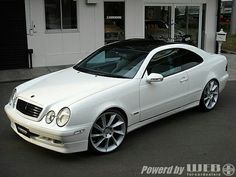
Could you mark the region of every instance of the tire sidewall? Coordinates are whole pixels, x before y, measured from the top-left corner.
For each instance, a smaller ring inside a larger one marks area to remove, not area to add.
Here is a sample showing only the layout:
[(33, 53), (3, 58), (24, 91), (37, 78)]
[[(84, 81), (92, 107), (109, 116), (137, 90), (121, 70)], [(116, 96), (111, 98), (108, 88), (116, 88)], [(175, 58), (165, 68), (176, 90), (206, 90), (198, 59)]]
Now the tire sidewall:
[[(212, 80), (208, 81), (203, 90), (202, 93), (200, 101), (200, 107), (202, 110), (207, 112), (213, 110), (216, 106), (218, 102), (219, 98), (219, 84), (217, 80), (215, 79), (210, 79)], [(216, 82), (218, 86), (217, 90), (218, 94), (218, 97), (216, 103), (211, 109), (207, 108), (204, 102), (204, 94), (207, 87), (210, 82), (211, 82), (214, 81)]]
[[(115, 109), (109, 109), (105, 111), (98, 116), (94, 122), (90, 130), (88, 140), (88, 150), (94, 153), (99, 154), (106, 154), (111, 153), (115, 151), (120, 148), (120, 147), (123, 143), (125, 139), (127, 132), (127, 121), (124, 117), (126, 116), (124, 115), (119, 111)], [(120, 115), (121, 116), (125, 123), (125, 134), (123, 139), (119, 146), (114, 149), (114, 150), (107, 152), (102, 152), (97, 150), (93, 145), (91, 141), (91, 138), (90, 137), (93, 126), (95, 122), (99, 119), (102, 114), (106, 113), (108, 112), (113, 112)]]

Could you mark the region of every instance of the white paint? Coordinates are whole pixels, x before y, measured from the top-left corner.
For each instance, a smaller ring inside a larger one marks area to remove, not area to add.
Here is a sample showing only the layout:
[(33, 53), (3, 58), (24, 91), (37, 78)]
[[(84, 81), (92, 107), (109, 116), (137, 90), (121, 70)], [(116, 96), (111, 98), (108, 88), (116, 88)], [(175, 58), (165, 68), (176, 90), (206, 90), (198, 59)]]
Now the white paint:
[[(48, 149), (64, 153), (77, 152), (87, 150), (90, 130), (93, 124), (99, 115), (110, 108), (119, 108), (123, 110), (127, 116), (127, 120), (128, 132), (147, 124), (170, 115), (190, 108), (198, 105), (205, 85), (212, 79), (218, 79), (221, 92), (224, 88), (228, 78), (228, 74), (225, 70), (227, 62), (226, 58), (221, 55), (207, 53), (202, 50), (192, 46), (180, 44), (173, 44), (157, 48), (151, 51), (145, 59), (136, 76), (132, 79), (124, 79), (100, 76), (79, 72), (70, 68), (34, 79), (16, 87), (16, 92), (10, 102), (5, 106), (5, 110), (11, 122), (11, 125), (15, 132), (28, 141)], [(196, 66), (164, 78), (163, 82), (147, 83), (147, 76), (140, 77), (145, 70), (150, 60), (156, 53), (170, 48), (181, 48), (189, 50), (199, 55), (203, 58), (203, 62)], [(20, 99), (43, 108), (38, 118), (34, 118), (26, 115), (17, 110), (12, 104), (13, 100)], [(63, 127), (57, 126), (55, 119), (48, 125), (45, 120), (45, 115), (52, 110), (57, 114), (63, 107), (68, 107), (71, 113), (69, 122)], [(16, 129), (16, 123), (26, 128), (31, 132), (39, 135), (38, 139), (33, 137), (28, 138), (20, 134)], [(63, 144), (58, 145), (51, 140), (63, 140)], [(82, 134), (74, 134), (77, 132), (83, 130)], [(35, 98), (30, 96), (35, 94)]]

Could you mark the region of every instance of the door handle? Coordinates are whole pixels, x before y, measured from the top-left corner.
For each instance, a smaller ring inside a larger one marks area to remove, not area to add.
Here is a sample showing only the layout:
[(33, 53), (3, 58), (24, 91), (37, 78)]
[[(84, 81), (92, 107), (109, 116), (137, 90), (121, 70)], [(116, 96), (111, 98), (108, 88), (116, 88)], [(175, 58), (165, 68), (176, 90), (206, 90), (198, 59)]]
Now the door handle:
[(188, 78), (187, 77), (183, 77), (180, 79), (180, 83), (182, 83), (188, 80)]

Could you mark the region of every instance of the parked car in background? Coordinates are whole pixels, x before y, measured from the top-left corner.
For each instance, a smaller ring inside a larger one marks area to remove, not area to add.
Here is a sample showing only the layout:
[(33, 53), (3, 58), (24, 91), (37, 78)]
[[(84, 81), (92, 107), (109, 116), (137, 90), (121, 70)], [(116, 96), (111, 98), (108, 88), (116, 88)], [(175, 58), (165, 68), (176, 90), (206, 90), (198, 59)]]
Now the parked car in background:
[[(170, 41), (171, 39), (170, 28), (167, 23), (163, 22), (165, 21), (157, 20), (145, 20), (145, 38), (148, 39), (161, 40)], [(184, 32), (180, 30), (176, 30), (175, 33), (175, 41), (180, 41), (182, 40), (182, 36), (186, 35), (185, 34)]]

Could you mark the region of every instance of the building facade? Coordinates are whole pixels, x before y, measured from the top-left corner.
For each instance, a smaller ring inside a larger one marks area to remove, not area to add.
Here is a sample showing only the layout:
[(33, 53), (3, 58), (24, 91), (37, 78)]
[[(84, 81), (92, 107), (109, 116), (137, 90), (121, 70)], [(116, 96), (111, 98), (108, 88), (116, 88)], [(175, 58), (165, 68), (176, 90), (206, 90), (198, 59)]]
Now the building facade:
[[(25, 15), (21, 18), (25, 18), (26, 42), (27, 43), (24, 55), (28, 58), (28, 49), (33, 49), (32, 58), (33, 67), (73, 64), (82, 59), (96, 49), (107, 43), (119, 40), (134, 38), (139, 38), (162, 39), (172, 41), (179, 41), (183, 35), (190, 35), (195, 45), (207, 51), (211, 52), (215, 52), (215, 37), (217, 22), (217, 0), (17, 0), (18, 3), (22, 2), (24, 6)], [(13, 68), (9, 65), (14, 62), (16, 59), (4, 66), (4, 62), (1, 68)], [(28, 65), (28, 61), (24, 61), (26, 68)], [(24, 64), (19, 66), (21, 68)], [(10, 0), (13, 2), (16, 0)]]

